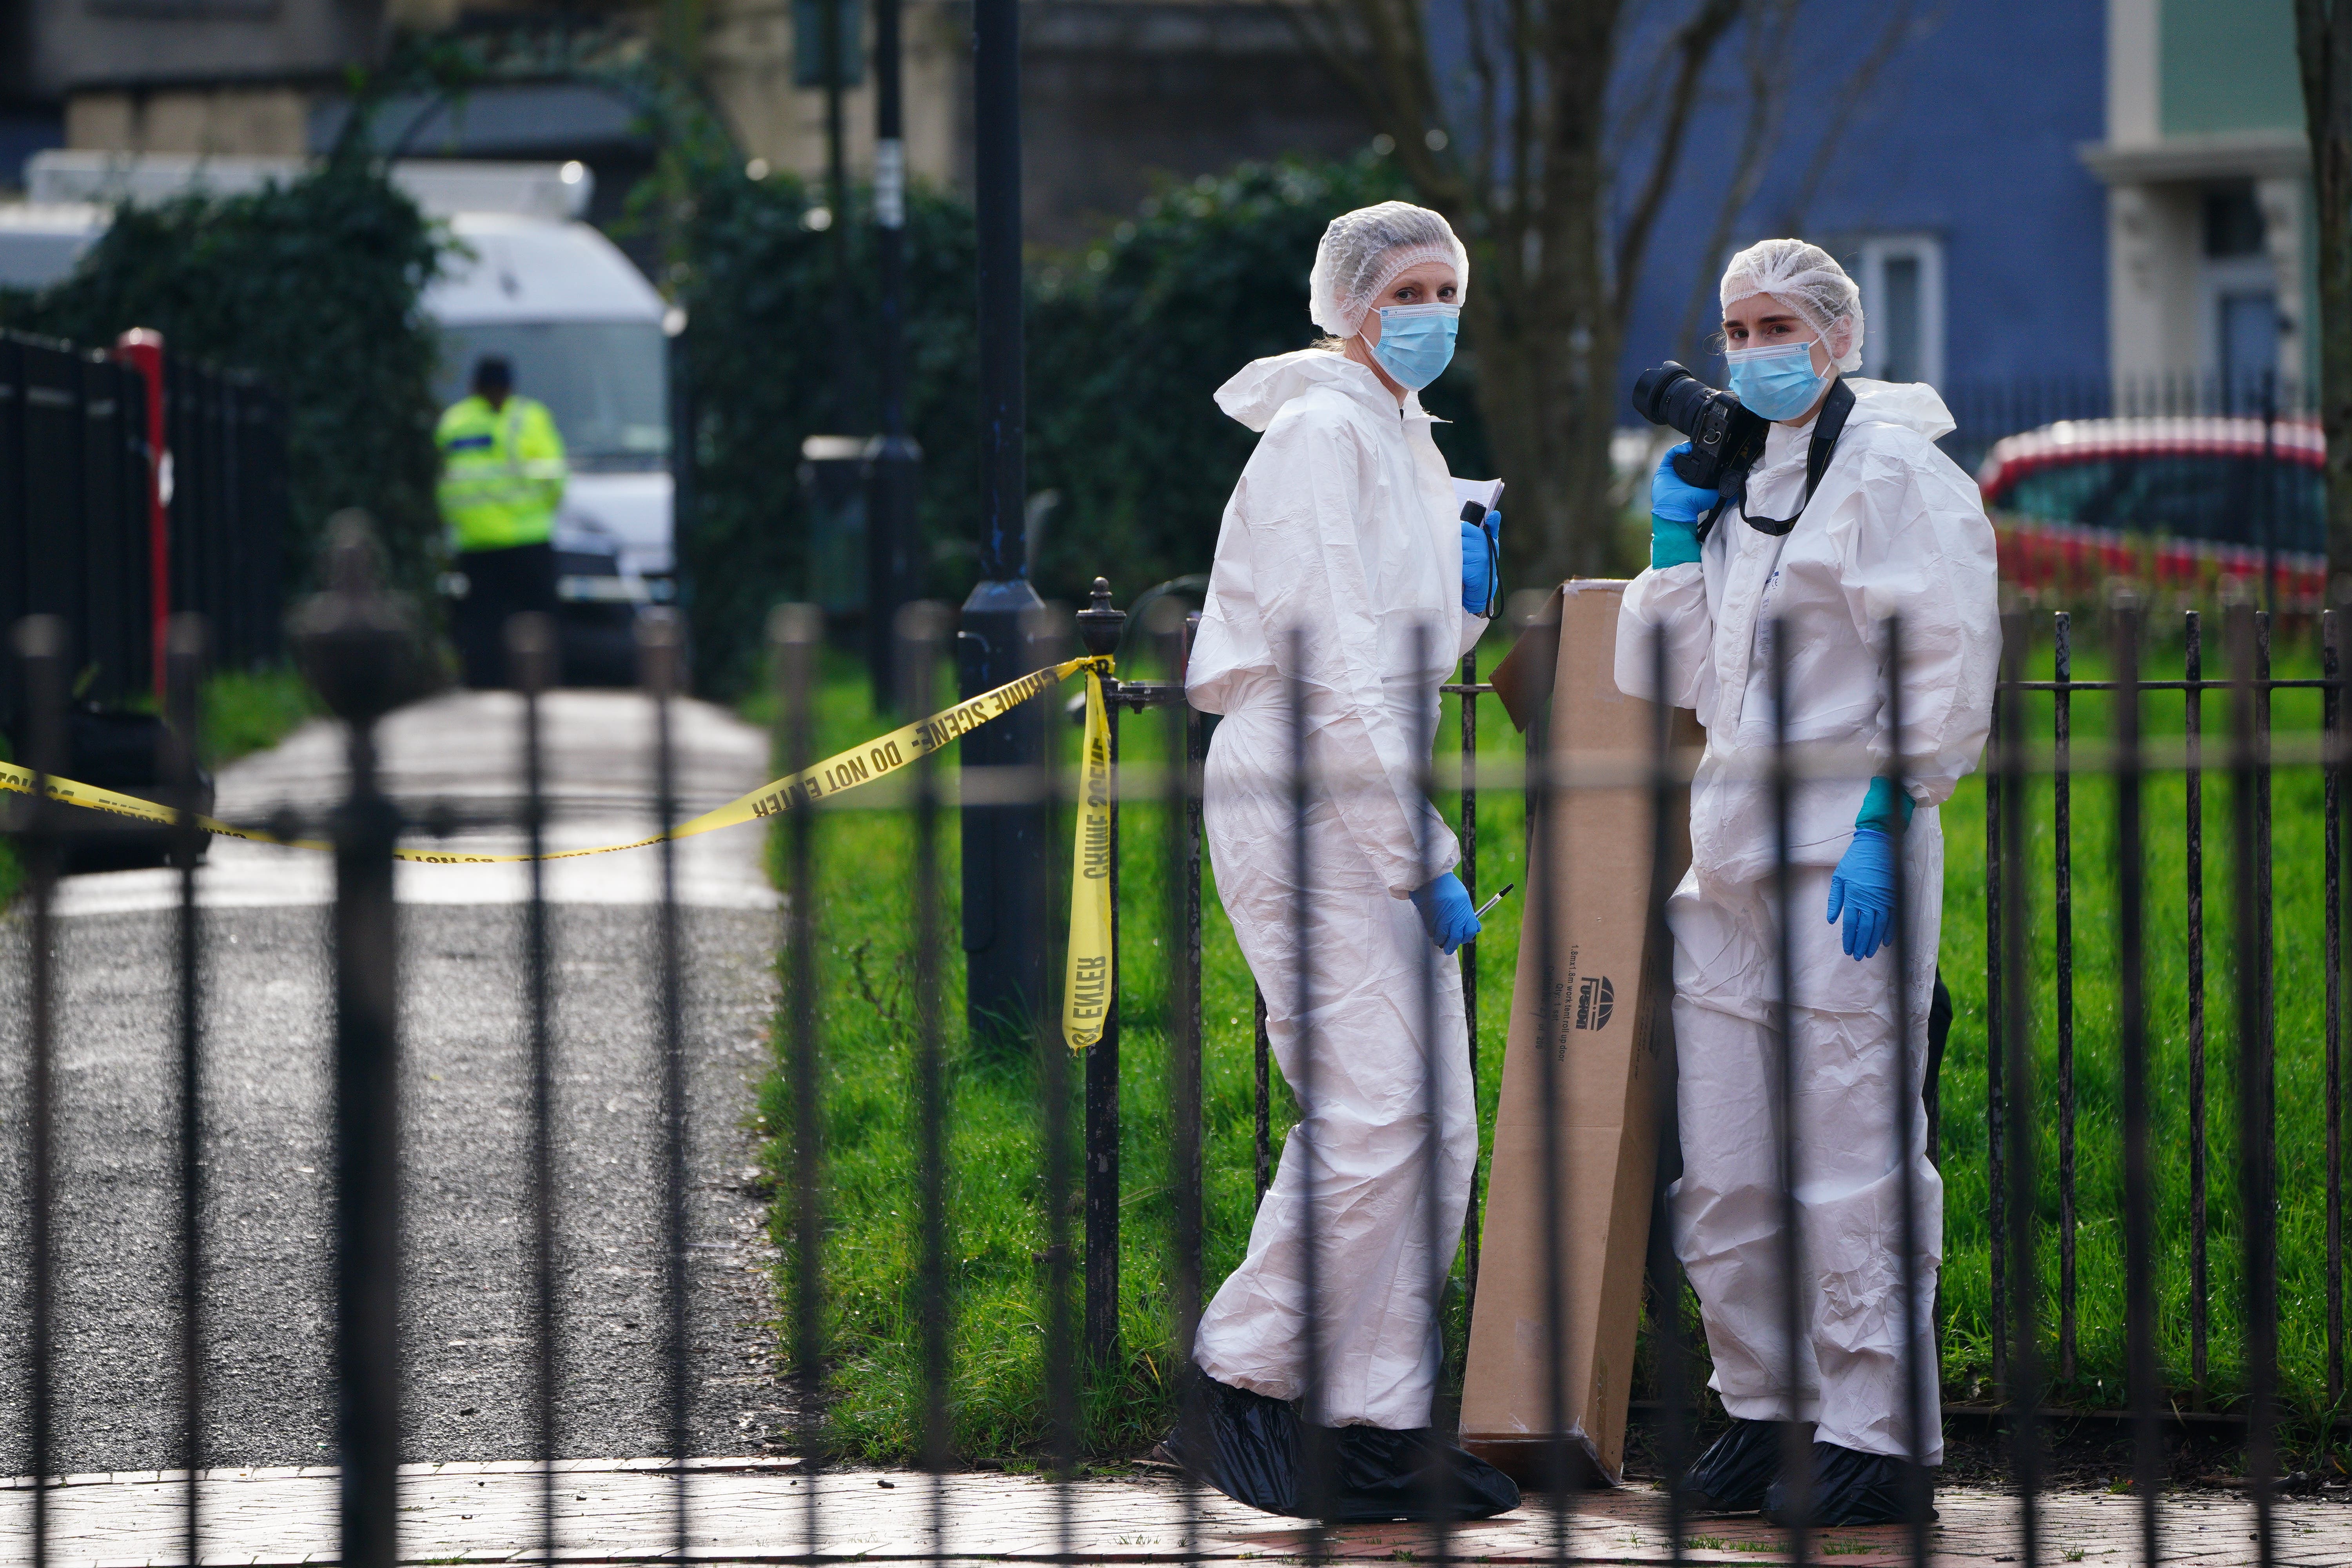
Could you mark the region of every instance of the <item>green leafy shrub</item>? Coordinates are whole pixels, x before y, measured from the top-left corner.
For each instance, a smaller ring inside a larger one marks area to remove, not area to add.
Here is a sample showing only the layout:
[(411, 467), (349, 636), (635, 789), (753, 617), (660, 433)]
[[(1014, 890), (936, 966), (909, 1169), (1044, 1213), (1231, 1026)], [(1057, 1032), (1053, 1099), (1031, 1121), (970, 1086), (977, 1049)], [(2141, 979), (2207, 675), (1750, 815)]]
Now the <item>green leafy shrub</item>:
[[(851, 223), (848, 279), (836, 281), (829, 235), (807, 228), (803, 218), (820, 199), (798, 179), (782, 174), (756, 183), (732, 168), (707, 178), (692, 202), (679, 296), (688, 313), (685, 368), (695, 416), (692, 521), (677, 542), (689, 593), (698, 687), (707, 691), (739, 691), (751, 678), (767, 607), (813, 591), (806, 579), (809, 514), (797, 477), (802, 440), (811, 434), (869, 433), (877, 422), (870, 394), (875, 296), (869, 222)], [(975, 536), (978, 408), (973, 232), (969, 209), (919, 190), (908, 199), (908, 423), (925, 455), (919, 519), (927, 540)], [(951, 570), (931, 586), (951, 595), (958, 586)]]
[(287, 542), (289, 588), (306, 583), (323, 521), (342, 507), (362, 506), (375, 516), (397, 574), (412, 587), (424, 579), (438, 527), (433, 495), (437, 471), (430, 383), (436, 346), (418, 298), (437, 267), (442, 241), (415, 205), (369, 163), (340, 159), (289, 184), (220, 198), (194, 195), (150, 208), (125, 207), (72, 275), (43, 294), (0, 297), (0, 324), (101, 346), (132, 326), (160, 330), (170, 353), (254, 371), (282, 397), (287, 411), (292, 535)]
[[(1030, 269), (1027, 331), (1030, 491), (1061, 493), (1030, 574), (1046, 596), (1078, 601), (1095, 574), (1109, 574), (1122, 602), (1160, 579), (1207, 569), (1223, 505), (1255, 437), (1216, 408), (1213, 392), (1250, 359), (1306, 347), (1318, 335), (1306, 313), (1306, 279), (1318, 239), (1331, 216), (1405, 193), (1390, 164), (1369, 155), (1339, 163), (1272, 162), (1163, 189), (1093, 247), (1038, 258)], [(686, 362), (696, 410), (695, 521), (679, 544), (691, 589), (698, 680), (706, 691), (737, 691), (750, 679), (767, 605), (814, 591), (807, 577), (809, 517), (796, 478), (801, 440), (811, 433), (868, 433), (877, 423), (871, 363), (876, 315), (869, 217), (850, 214), (847, 282), (835, 282), (832, 234), (804, 226), (819, 195), (790, 175), (752, 182), (730, 168), (706, 175), (692, 205), (681, 297), (690, 314)], [(908, 426), (924, 451), (919, 511), (933, 596), (960, 601), (976, 578), (979, 524), (975, 240), (970, 207), (935, 192), (915, 192), (908, 203)], [(1489, 472), (1466, 353), (1425, 397), (1453, 426), (1439, 436), (1458, 472)]]

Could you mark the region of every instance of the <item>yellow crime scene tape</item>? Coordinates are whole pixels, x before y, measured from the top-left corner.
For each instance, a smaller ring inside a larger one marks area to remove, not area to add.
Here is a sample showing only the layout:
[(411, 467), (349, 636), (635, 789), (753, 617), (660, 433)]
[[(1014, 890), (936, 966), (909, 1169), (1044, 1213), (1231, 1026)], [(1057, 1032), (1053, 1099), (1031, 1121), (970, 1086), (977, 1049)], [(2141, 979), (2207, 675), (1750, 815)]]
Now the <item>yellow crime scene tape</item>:
[[(1108, 868), (1110, 790), (1108, 727), (1100, 679), (1112, 661), (1087, 657), (1044, 668), (768, 784), (672, 828), (668, 834), (599, 847), (544, 852), (542, 861), (582, 858), (652, 846), (776, 816), (887, 776), (1015, 709), (1083, 669), (1087, 678), (1084, 757), (1073, 858), (1071, 923), (1065, 1006), (1065, 1037), (1073, 1050), (1098, 1042), (1107, 1017), (1111, 964)], [(60, 803), (165, 826), (178, 823), (178, 812), (149, 801), (51, 774), (47, 781), (47, 796)], [(332, 850), (330, 841), (281, 837), (198, 815), (194, 822), (209, 835), (310, 850)], [(486, 855), (395, 847), (394, 858), (420, 864), (457, 865), (529, 862), (528, 854)], [(34, 771), (0, 762), (0, 790), (29, 795), (37, 787)]]

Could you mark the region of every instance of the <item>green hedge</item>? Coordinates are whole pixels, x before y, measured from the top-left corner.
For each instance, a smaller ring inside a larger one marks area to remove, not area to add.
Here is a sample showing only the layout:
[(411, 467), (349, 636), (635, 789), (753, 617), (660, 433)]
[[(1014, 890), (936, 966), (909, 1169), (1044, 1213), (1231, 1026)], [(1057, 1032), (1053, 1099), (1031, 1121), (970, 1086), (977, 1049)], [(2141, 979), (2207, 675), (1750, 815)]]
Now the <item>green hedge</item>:
[(254, 371), (282, 396), (288, 412), (289, 482), (294, 534), (288, 542), (289, 586), (306, 583), (324, 520), (345, 506), (363, 506), (376, 517), (398, 574), (412, 586), (424, 581), (438, 524), (432, 494), (437, 473), (430, 379), (437, 345), (418, 300), (438, 261), (442, 241), (415, 205), (370, 164), (343, 160), (286, 185), (225, 198), (192, 196), (151, 208), (124, 208), (71, 277), (40, 295), (0, 294), (0, 324), (101, 346), (131, 326), (159, 329), (171, 353)]
[[(812, 434), (870, 431), (877, 417), (856, 386), (845, 393), (836, 368), (844, 345), (866, 361), (875, 310), (868, 223), (854, 223), (846, 291), (835, 284), (829, 236), (804, 227), (803, 217), (820, 197), (798, 180), (780, 174), (757, 183), (733, 170), (706, 181), (696, 195), (685, 234), (689, 261), (678, 294), (688, 313), (684, 365), (696, 417), (693, 519), (677, 542), (690, 598), (698, 689), (709, 693), (740, 691), (754, 671), (765, 613), (770, 605), (810, 593), (805, 575), (808, 514), (797, 477), (802, 439)], [(968, 210), (918, 191), (908, 201), (908, 289), (910, 353), (909, 425), (926, 455), (919, 518), (929, 539), (971, 533), (969, 492), (937, 483), (941, 473), (974, 473), (978, 460), (973, 230)]]
[[(1255, 437), (1217, 410), (1212, 393), (1248, 360), (1306, 346), (1318, 335), (1306, 315), (1306, 278), (1322, 227), (1339, 212), (1406, 193), (1392, 167), (1370, 155), (1340, 163), (1262, 163), (1162, 190), (1091, 247), (1034, 259), (1028, 281), (1029, 489), (1061, 492), (1032, 575), (1046, 596), (1077, 601), (1096, 574), (1109, 574), (1122, 602), (1157, 580), (1208, 568), (1222, 508)], [(698, 495), (692, 531), (681, 542), (703, 689), (735, 691), (751, 677), (766, 606), (806, 593), (808, 517), (795, 476), (803, 437), (872, 429), (870, 225), (863, 210), (851, 214), (849, 284), (834, 285), (830, 236), (803, 225), (818, 193), (787, 175), (754, 182), (731, 170), (703, 181), (686, 233), (687, 369), (695, 396)], [(924, 451), (919, 518), (929, 553), (929, 593), (959, 601), (975, 580), (979, 526), (974, 238), (970, 208), (938, 193), (916, 192), (908, 202), (909, 426)], [(1465, 356), (1426, 396), (1431, 407), (1455, 423), (1439, 436), (1458, 472), (1487, 470)], [(855, 371), (845, 390), (835, 369), (845, 345)]]

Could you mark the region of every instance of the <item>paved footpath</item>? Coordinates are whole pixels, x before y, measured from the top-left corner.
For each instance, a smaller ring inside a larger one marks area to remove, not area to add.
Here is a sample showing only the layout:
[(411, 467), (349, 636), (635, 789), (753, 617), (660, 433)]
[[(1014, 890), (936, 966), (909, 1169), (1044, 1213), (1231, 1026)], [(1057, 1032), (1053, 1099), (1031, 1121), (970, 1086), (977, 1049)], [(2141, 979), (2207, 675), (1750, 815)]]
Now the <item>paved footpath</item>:
[[(689, 1557), (705, 1562), (783, 1563), (809, 1552), (811, 1501), (815, 1503), (814, 1547), (827, 1557), (883, 1563), (940, 1554), (965, 1562), (1048, 1559), (1063, 1552), (1109, 1563), (1306, 1559), (1313, 1546), (1302, 1527), (1223, 1501), (1195, 1500), (1190, 1530), (1185, 1492), (1164, 1478), (1089, 1480), (1061, 1491), (1040, 1480), (995, 1475), (952, 1475), (935, 1503), (930, 1479), (903, 1471), (831, 1471), (811, 1487), (789, 1458), (698, 1460), (689, 1479)], [(405, 1563), (520, 1563), (539, 1558), (539, 1475), (530, 1465), (411, 1466), (403, 1479), (401, 1560)], [(200, 1484), (206, 1563), (293, 1566), (335, 1560), (334, 1471), (314, 1468), (207, 1473)], [(1647, 1563), (1669, 1560), (1662, 1496), (1647, 1488), (1576, 1497), (1564, 1533), (1541, 1506), (1454, 1529), (1454, 1557), (1474, 1563)], [(50, 1491), (53, 1564), (79, 1568), (184, 1562), (181, 1476), (78, 1476)], [(558, 1489), (558, 1560), (583, 1563), (662, 1560), (669, 1555), (676, 1480), (655, 1462), (577, 1461), (562, 1468)], [(2042, 1500), (2040, 1563), (2137, 1563), (2137, 1510), (2129, 1497), (2074, 1493)], [(2164, 1560), (2217, 1567), (2255, 1561), (2251, 1507), (2231, 1494), (2197, 1492), (2167, 1501)], [(2022, 1562), (2014, 1500), (1992, 1491), (1941, 1490), (1932, 1559), (1951, 1565)], [(2352, 1505), (2288, 1500), (2276, 1512), (2276, 1562), (2295, 1566), (2352, 1563)], [(1687, 1562), (1788, 1562), (1784, 1536), (1753, 1520), (1698, 1521), (1686, 1537)], [(1330, 1532), (1323, 1552), (1333, 1559), (1429, 1561), (1439, 1546), (1426, 1526), (1353, 1526)], [(1823, 1531), (1813, 1539), (1812, 1562), (1867, 1565), (1906, 1563), (1899, 1530)], [(30, 1489), (19, 1480), (0, 1490), (0, 1558), (21, 1563), (28, 1550)]]
[[(326, 922), (332, 864), (319, 853), (219, 840), (201, 878), (205, 907), (207, 1464), (298, 1466), (328, 1458), (331, 1428), (328, 1072), (333, 1023)], [(527, 1075), (520, 867), (402, 865), (397, 872), (403, 994), (407, 1453), (420, 1460), (498, 1460), (533, 1453), (528, 1400)], [(124, 1471), (185, 1463), (178, 1443), (176, 1089), (171, 958), (176, 879), (166, 871), (68, 878), (58, 905), (58, 1470)], [(606, 1458), (662, 1451), (660, 1124), (653, 962), (656, 852), (645, 848), (551, 866), (562, 1321), (562, 1452)], [(782, 1415), (752, 1113), (772, 1006), (777, 903), (761, 871), (761, 833), (748, 826), (680, 843), (688, 994), (694, 1436), (699, 1453), (756, 1452)], [(561, 691), (547, 700), (556, 847), (625, 841), (648, 831), (650, 709), (633, 692)], [(446, 801), (459, 816), (513, 801), (519, 767), (518, 699), (460, 692), (396, 713), (381, 730), (387, 788), (413, 808)], [(331, 804), (342, 787), (342, 732), (323, 721), (222, 772), (220, 813), (243, 821)], [(677, 705), (679, 792), (698, 812), (765, 779), (766, 739), (713, 706)], [(0, 1475), (28, 1470), (22, 1407), (24, 1319), (0, 1310)], [(0, 1062), (23, 1060), (25, 921), (0, 921)], [(0, 1204), (0, 1302), (21, 1300), (24, 1214), (15, 1198)], [(0, 1137), (21, 1148), (23, 1075), (0, 1072)], [(486, 851), (520, 847), (516, 834), (481, 830), (447, 842)]]

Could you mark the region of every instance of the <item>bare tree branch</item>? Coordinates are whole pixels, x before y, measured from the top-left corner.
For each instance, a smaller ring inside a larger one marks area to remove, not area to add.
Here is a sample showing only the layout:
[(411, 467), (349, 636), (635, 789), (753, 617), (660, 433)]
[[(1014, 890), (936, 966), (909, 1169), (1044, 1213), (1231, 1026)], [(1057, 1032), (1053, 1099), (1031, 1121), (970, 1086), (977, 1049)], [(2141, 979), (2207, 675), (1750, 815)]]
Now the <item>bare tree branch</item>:
[(1471, 67), (1476, 84), (1478, 125), (1477, 146), (1468, 152), (1471, 182), (1475, 190), (1491, 194), (1494, 189), (1499, 110), (1503, 89), (1490, 32), (1491, 22), (1487, 6), (1479, 0), (1465, 0), (1465, 26)]
[(1391, 117), (1379, 85), (1371, 73), (1365, 68), (1360, 49), (1352, 46), (1349, 22), (1355, 8), (1338, 0), (1293, 0), (1277, 7), (1303, 48), (1335, 74), (1376, 124), (1384, 125)]
[(1741, 133), (1739, 154), (1725, 187), (1675, 333), (1676, 352), (1686, 364), (1699, 358), (1697, 321), (1717, 290), (1712, 264), (1727, 250), (1733, 227), (1752, 199), (1772, 153), (1777, 147), (1786, 100), (1784, 84), (1799, 0), (1766, 0), (1762, 11), (1749, 21), (1749, 47), (1744, 50), (1748, 108)]
[(1681, 57), (1659, 134), (1659, 146), (1643, 187), (1619, 233), (1612, 288), (1612, 311), (1621, 321), (1628, 310), (1649, 236), (1673, 184), (1703, 72), (1718, 42), (1745, 10), (1744, 0), (1704, 0), (1697, 13), (1677, 31), (1674, 47)]
[(1440, 125), (1439, 106), (1422, 22), (1421, 0), (1294, 0), (1281, 8), (1303, 45), (1339, 76), (1378, 128), (1391, 137), (1408, 178), (1439, 208), (1465, 214), (1468, 197), (1454, 161), (1438, 162), (1424, 140), (1428, 129)]
[(1781, 214), (1780, 227), (1792, 235), (1803, 226), (1805, 215), (1842, 148), (1853, 121), (1879, 78), (1915, 26), (1916, 0), (1895, 0), (1869, 53), (1843, 81), (1822, 135), (1804, 173)]
[(1539, 114), (1536, 79), (1537, 40), (1532, 0), (1511, 0), (1515, 79), (1514, 145), (1516, 149), (1514, 194), (1515, 210), (1527, 222), (1537, 173), (1538, 148), (1543, 143), (1538, 130)]

